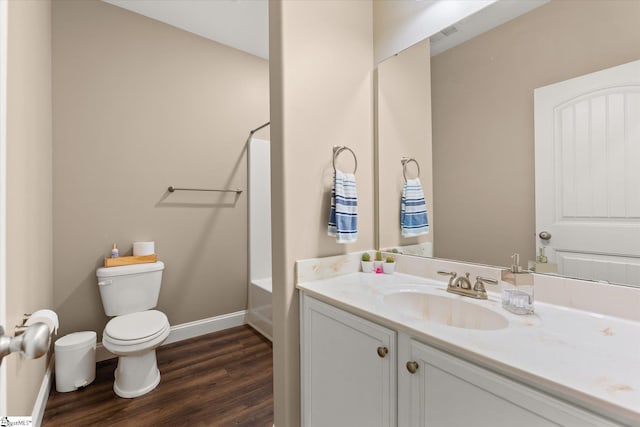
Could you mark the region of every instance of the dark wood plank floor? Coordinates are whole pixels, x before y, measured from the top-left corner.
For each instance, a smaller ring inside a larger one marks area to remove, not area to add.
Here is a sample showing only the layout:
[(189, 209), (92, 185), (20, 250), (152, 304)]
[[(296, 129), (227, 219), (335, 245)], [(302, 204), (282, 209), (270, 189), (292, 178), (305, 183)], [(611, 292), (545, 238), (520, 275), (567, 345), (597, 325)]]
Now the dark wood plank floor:
[(116, 358), (98, 364), (95, 382), (81, 390), (67, 393), (57, 393), (54, 386), (49, 396), (43, 420), (42, 426), (246, 426), (257, 427), (273, 425), (272, 347), (270, 342), (248, 326), (241, 326), (164, 346), (157, 350), (158, 363), (161, 374), (161, 384), (149, 394), (133, 399), (118, 398), (112, 390)]

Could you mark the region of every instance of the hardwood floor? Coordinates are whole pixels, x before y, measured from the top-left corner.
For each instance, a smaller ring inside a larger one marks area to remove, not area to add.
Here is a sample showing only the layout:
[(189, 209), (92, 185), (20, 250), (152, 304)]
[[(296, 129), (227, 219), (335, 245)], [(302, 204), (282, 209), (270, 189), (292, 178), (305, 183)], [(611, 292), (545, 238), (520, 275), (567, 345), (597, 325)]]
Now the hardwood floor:
[(67, 393), (55, 392), (55, 384), (50, 393), (42, 424), (46, 426), (246, 426), (257, 427), (273, 425), (272, 347), (270, 342), (248, 326), (241, 326), (160, 347), (156, 352), (162, 381), (155, 390), (143, 396), (132, 399), (118, 398), (112, 390), (116, 358), (98, 363), (95, 382), (84, 389)]

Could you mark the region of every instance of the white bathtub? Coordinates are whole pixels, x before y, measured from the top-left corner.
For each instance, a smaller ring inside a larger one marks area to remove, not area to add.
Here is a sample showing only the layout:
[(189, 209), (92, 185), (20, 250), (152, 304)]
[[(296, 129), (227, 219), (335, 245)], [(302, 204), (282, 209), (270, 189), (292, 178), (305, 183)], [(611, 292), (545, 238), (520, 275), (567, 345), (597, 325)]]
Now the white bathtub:
[(251, 281), (249, 285), (248, 308), (247, 323), (268, 339), (272, 340), (272, 278), (265, 278), (263, 279), (255, 279)]

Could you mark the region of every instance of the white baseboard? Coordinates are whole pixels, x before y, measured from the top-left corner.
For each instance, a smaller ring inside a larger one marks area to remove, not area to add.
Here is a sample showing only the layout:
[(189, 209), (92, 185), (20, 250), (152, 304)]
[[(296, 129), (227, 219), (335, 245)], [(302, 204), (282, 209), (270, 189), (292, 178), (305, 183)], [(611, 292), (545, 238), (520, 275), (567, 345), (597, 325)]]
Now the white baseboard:
[(32, 427), (40, 427), (41, 425), (47, 402), (50, 390), (51, 390), (53, 374), (54, 357), (50, 357), (50, 359), (41, 384), (33, 409), (31, 416), (32, 418)]
[[(247, 310), (242, 310), (237, 312), (231, 313), (177, 325), (171, 326), (171, 330), (167, 340), (162, 344), (165, 345), (207, 334), (246, 324)], [(96, 348), (96, 360), (97, 362), (117, 357), (105, 349), (100, 342)]]

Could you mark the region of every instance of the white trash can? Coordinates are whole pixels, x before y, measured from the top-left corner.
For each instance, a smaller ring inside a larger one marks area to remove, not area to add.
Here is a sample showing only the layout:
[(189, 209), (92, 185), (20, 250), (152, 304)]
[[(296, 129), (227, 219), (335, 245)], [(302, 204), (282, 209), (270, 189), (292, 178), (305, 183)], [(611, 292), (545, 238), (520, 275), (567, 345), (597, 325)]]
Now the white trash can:
[(55, 368), (56, 390), (59, 392), (69, 392), (88, 385), (95, 380), (96, 364), (96, 358), (95, 354), (97, 338), (96, 332), (92, 331), (71, 333), (55, 341)]

